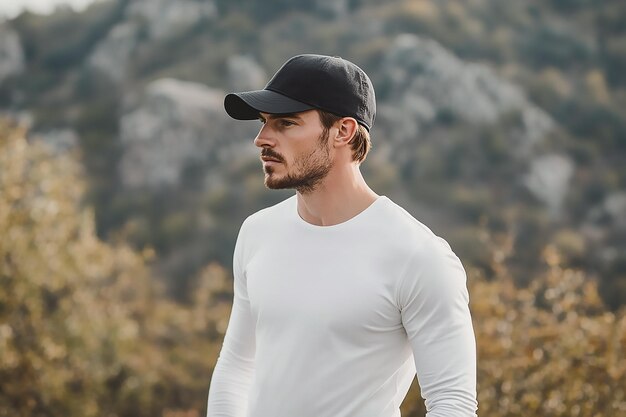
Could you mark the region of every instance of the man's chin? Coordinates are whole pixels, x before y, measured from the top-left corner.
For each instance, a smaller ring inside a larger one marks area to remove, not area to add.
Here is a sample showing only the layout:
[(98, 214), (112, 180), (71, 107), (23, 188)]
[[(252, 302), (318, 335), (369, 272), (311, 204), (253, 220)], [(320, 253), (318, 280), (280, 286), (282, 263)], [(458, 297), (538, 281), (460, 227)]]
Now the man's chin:
[(293, 189), (297, 189), (302, 181), (288, 176), (280, 176), (275, 173), (266, 173), (264, 181), (266, 188), (274, 190)]
[(264, 183), (266, 187), (266, 188), (276, 190), (289, 188), (285, 182), (278, 179), (274, 178), (273, 179), (271, 175), (266, 175)]
[(302, 194), (306, 194), (310, 193), (314, 191), (319, 181), (306, 180), (300, 179), (296, 179), (289, 177), (276, 178), (266, 174), (265, 180), (265, 184), (266, 188), (274, 190), (280, 190), (293, 189), (297, 191)]
[(270, 171), (270, 172), (266, 171), (265, 173), (264, 184), (268, 189), (279, 189), (281, 188), (280, 179), (276, 178), (276, 174)]

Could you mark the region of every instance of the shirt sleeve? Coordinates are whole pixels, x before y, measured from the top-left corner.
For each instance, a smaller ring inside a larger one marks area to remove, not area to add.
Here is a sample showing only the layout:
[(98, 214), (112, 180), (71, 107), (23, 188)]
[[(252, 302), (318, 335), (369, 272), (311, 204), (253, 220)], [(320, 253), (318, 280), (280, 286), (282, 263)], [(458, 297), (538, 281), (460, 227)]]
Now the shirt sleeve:
[(229, 322), (222, 347), (214, 369), (209, 389), (207, 409), (207, 417), (244, 417), (247, 411), (249, 391), (255, 368), (254, 358), (256, 349), (255, 332), (255, 327), (251, 313), (244, 270), (242, 266), (244, 224), (241, 230), (235, 247), (233, 263), (234, 283), (234, 299)]
[(413, 351), (418, 380), (427, 410), (427, 417), (475, 417), (477, 408), (476, 389), (476, 343), (468, 304), (469, 297), (466, 285), (466, 275), (463, 266), (446, 241), (438, 237), (433, 237), (409, 260), (399, 287), (398, 299), (403, 324)]

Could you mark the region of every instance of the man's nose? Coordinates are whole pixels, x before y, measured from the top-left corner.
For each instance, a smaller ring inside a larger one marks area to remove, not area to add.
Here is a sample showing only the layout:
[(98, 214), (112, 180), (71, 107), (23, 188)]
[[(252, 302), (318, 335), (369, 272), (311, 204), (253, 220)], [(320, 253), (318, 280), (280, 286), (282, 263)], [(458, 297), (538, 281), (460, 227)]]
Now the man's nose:
[(254, 141), (255, 146), (262, 148), (266, 147), (270, 147), (270, 148), (275, 146), (275, 142), (272, 135), (271, 129), (268, 128), (267, 123), (261, 127)]

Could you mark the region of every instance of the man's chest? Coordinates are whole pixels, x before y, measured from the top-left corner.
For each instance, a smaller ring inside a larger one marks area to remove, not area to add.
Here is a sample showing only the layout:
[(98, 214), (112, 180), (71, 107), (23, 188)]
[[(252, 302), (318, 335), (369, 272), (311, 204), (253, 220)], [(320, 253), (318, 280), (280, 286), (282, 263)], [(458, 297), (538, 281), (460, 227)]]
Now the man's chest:
[(358, 334), (359, 330), (369, 332), (384, 332), (398, 329), (402, 324), (396, 300), (397, 269), (391, 257), (369, 253), (356, 247), (346, 247), (330, 244), (308, 247), (286, 245), (281, 248), (261, 249), (250, 259), (245, 269), (248, 294), (252, 313), (257, 322), (257, 331), (262, 332), (266, 326), (288, 329), (305, 327), (323, 332)]

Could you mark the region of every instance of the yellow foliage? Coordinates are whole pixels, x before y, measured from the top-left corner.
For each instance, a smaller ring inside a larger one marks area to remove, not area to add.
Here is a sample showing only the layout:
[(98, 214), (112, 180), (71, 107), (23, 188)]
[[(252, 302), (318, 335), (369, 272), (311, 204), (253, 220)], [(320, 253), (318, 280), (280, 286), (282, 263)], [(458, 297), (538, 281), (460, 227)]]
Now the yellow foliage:
[(404, 8), (404, 12), (408, 13), (413, 16), (418, 17), (425, 20), (431, 20), (436, 19), (439, 15), (439, 10), (437, 4), (431, 1), (424, 0), (420, 1), (416, 1), (404, 3), (402, 5)]
[(381, 3), (378, 15), (384, 19), (388, 19), (395, 16), (402, 16), (419, 21), (436, 21), (440, 16), (440, 12), (439, 7), (436, 2), (429, 0), (419, 0), (421, 1), (404, 2), (397, 4), (389, 4)]
[(547, 273), (534, 279), (528, 288), (516, 288), (508, 276), (499, 276), (497, 280), (486, 282), (482, 279), (470, 280), (471, 303), (477, 339), (479, 403), (482, 415), (513, 416), (533, 415), (550, 416), (602, 416), (621, 415), (626, 409), (626, 313), (624, 309), (616, 315), (607, 311), (600, 300), (595, 282), (586, 279), (582, 272), (561, 267), (559, 254), (553, 246), (547, 246), (543, 256), (549, 267)]
[(573, 88), (571, 84), (563, 74), (562, 72), (555, 68), (548, 68), (540, 72), (538, 79), (539, 83), (545, 88), (555, 92), (561, 97), (567, 97), (571, 95), (573, 91)]
[[(471, 308), (477, 342), (479, 416), (520, 417), (529, 415), (547, 417), (570, 417), (623, 416), (626, 412), (626, 308), (614, 314), (606, 310), (599, 296), (595, 282), (586, 278), (582, 272), (562, 267), (560, 254), (555, 246), (546, 246), (542, 261), (549, 265), (547, 272), (533, 279), (527, 288), (517, 288), (506, 270), (505, 261), (513, 248), (490, 241), (496, 277), (487, 281), (476, 268), (468, 268)], [(425, 412), (418, 387), (413, 387), (403, 405), (404, 417), (423, 417)]]
[(605, 104), (609, 104), (611, 101), (611, 97), (607, 83), (605, 78), (603, 72), (598, 69), (595, 69), (588, 72), (585, 78), (585, 81), (587, 90), (593, 99), (600, 103)]
[[(212, 362), (221, 341), (229, 302), (211, 297), (212, 290), (227, 291), (227, 274), (214, 265), (205, 275), (219, 283), (200, 290), (196, 305), (186, 309), (167, 300), (150, 276), (143, 257), (127, 246), (113, 246), (99, 240), (95, 232), (93, 211), (81, 205), (85, 188), (80, 165), (71, 155), (55, 156), (41, 142), (29, 143), (24, 130), (0, 120), (0, 281), (0, 416), (153, 416), (169, 406), (202, 406)], [(216, 309), (217, 325), (211, 319), (212, 308)], [(195, 399), (186, 398), (184, 392), (195, 393)], [(215, 328), (210, 338), (207, 332)]]
[[(0, 311), (0, 417), (41, 416), (144, 416), (193, 417), (203, 414), (211, 368), (215, 362), (228, 321), (232, 297), (230, 276), (220, 265), (209, 264), (198, 277), (191, 305), (184, 307), (169, 301), (152, 278), (145, 262), (155, 256), (151, 248), (139, 253), (126, 246), (103, 243), (95, 234), (93, 212), (82, 203), (85, 187), (80, 166), (72, 156), (54, 156), (40, 143), (28, 143), (24, 130), (0, 121)], [(562, 267), (563, 257), (583, 252), (576, 236), (562, 232), (554, 245), (545, 247), (542, 260), (548, 267), (548, 272), (533, 279), (527, 288), (516, 288), (505, 265), (513, 247), (506, 237), (496, 244), (485, 231), (476, 237), (492, 253), (485, 258), (496, 276), (486, 279), (479, 270), (468, 267), (471, 303), (478, 348), (478, 390), (480, 415), (502, 417), (618, 416), (626, 414), (626, 314), (624, 309), (613, 315), (602, 305), (595, 283), (578, 271)], [(423, 416), (424, 410), (415, 388), (402, 406), (405, 417)]]

